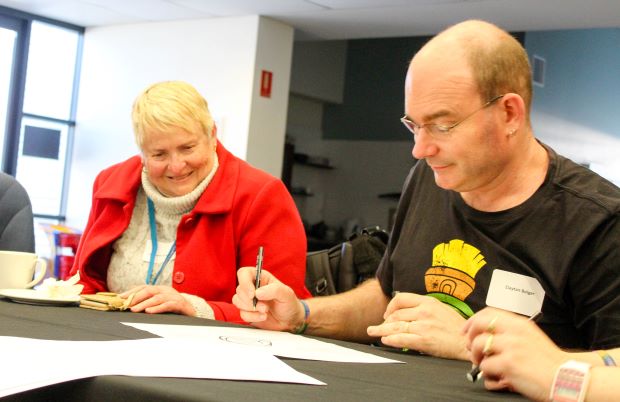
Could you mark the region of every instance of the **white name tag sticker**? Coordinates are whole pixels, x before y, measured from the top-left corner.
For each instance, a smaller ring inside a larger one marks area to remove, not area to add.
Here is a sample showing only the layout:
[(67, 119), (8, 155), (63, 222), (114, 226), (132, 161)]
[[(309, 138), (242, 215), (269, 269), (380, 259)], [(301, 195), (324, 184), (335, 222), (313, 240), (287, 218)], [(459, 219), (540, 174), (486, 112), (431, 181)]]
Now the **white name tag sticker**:
[(493, 272), (487, 295), (486, 302), (488, 306), (502, 309), (528, 316), (532, 316), (542, 310), (545, 292), (537, 279), (532, 277), (506, 271), (496, 268)]

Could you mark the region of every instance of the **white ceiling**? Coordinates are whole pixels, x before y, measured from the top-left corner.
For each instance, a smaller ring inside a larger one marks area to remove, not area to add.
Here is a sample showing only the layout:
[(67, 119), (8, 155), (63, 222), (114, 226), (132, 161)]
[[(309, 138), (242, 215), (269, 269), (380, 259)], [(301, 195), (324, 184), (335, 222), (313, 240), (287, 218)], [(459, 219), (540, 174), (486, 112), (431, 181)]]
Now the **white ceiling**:
[(620, 0), (0, 0), (0, 5), (86, 27), (156, 21), (229, 17), (257, 14), (274, 18), (295, 27), (297, 40), (314, 39), (343, 39), (430, 35), (453, 23), (470, 18), (484, 19), (493, 22), (510, 31), (610, 27), (620, 28)]

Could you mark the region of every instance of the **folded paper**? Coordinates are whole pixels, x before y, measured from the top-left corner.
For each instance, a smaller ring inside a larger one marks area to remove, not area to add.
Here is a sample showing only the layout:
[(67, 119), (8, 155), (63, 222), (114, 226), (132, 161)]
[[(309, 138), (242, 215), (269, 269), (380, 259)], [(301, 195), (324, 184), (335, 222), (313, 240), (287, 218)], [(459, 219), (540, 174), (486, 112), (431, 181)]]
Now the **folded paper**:
[(118, 294), (110, 292), (97, 292), (99, 293), (81, 295), (80, 307), (105, 311), (123, 311), (128, 309), (135, 294), (131, 294), (127, 299), (121, 298)]

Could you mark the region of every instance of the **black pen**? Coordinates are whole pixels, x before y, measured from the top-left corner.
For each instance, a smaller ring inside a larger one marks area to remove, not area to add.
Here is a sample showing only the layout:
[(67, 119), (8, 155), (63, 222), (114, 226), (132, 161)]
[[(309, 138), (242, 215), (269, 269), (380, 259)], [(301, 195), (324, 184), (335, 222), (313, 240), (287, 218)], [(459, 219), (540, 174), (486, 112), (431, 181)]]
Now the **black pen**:
[[(468, 380), (472, 382), (476, 382), (482, 375), (483, 373), (481, 370), (479, 365), (476, 365), (468, 372), (466, 376)], [(528, 321), (534, 321), (542, 315), (542, 314), (541, 310), (528, 318)]]
[[(258, 289), (260, 286), (260, 277), (262, 268), (263, 258), (263, 248), (261, 245), (258, 250), (258, 253), (256, 263), (255, 289)], [(256, 308), (257, 300), (256, 296), (254, 296), (253, 301), (253, 306), (255, 310)]]

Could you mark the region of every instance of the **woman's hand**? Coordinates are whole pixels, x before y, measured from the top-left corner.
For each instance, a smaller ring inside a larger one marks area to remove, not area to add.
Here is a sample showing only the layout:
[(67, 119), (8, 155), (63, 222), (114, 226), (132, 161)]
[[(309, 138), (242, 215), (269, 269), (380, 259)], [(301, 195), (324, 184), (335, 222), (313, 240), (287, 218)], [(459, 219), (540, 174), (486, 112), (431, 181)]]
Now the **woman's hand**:
[[(265, 269), (261, 271), (260, 287), (256, 290), (255, 283), (256, 267), (242, 267), (237, 271), (238, 285), (232, 300), (233, 304), (240, 309), (241, 318), (255, 326), (263, 329), (293, 331), (304, 322), (304, 309), (294, 292), (290, 287), (282, 283), (278, 279)], [(254, 309), (254, 296), (258, 300)]]
[(129, 305), (131, 312), (143, 312), (151, 314), (162, 313), (173, 313), (182, 314), (190, 316), (194, 316), (196, 312), (193, 306), (183, 295), (173, 288), (169, 286), (142, 285), (120, 294), (120, 297), (129, 298), (133, 293), (133, 297)]
[(486, 308), (473, 316), (467, 321), (463, 329), (471, 355), (472, 363), (479, 366), (483, 373), (486, 388), (496, 390), (506, 388), (520, 393), (531, 399), (538, 401), (547, 401), (555, 373), (560, 364), (569, 359), (569, 354), (560, 350), (535, 323), (522, 316), (495, 309)]

